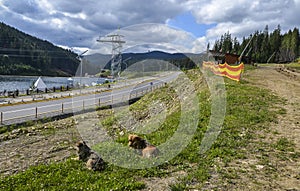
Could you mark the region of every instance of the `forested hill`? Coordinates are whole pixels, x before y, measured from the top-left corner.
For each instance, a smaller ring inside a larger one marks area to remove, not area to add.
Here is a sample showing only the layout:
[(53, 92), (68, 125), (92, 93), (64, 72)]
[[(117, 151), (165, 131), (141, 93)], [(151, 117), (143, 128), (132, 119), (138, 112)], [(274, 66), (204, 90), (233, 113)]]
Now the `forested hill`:
[[(299, 29), (297, 28), (292, 29), (287, 32), (282, 34), (280, 24), (275, 30), (270, 32), (267, 25), (263, 31), (256, 31), (248, 37), (243, 37), (242, 41), (240, 42), (228, 32), (221, 36), (221, 38), (216, 41), (212, 49), (219, 52), (241, 54), (245, 49), (244, 53), (243, 55), (251, 57), (252, 61), (260, 63), (279, 63), (290, 62), (294, 61), (299, 58), (300, 54), (300, 42)], [(249, 45), (245, 50), (246, 45), (249, 44)]]
[(55, 76), (70, 76), (74, 75), (80, 62), (76, 58), (77, 55), (69, 50), (58, 47), (47, 41), (42, 40), (24, 33), (16, 29), (5, 24), (0, 22), (0, 75), (32, 75)]

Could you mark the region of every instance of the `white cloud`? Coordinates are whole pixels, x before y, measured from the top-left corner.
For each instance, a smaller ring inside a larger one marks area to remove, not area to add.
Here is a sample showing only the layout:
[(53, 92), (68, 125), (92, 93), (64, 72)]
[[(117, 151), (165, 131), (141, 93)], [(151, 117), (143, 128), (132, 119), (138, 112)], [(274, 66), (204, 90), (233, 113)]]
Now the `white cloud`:
[(220, 36), (228, 31), (235, 36), (240, 37), (247, 36), (257, 30), (261, 31), (268, 25), (270, 31), (277, 27), (279, 23), (282, 27), (283, 31), (289, 29), (294, 26), (299, 26), (300, 24), (299, 16), (300, 2), (299, 0), (256, 0), (252, 1), (244, 0), (213, 0), (209, 1), (201, 1), (201, 4), (196, 1), (191, 1), (188, 5), (196, 19), (198, 23), (208, 23), (206, 24), (217, 23), (216, 27), (212, 28), (207, 31), (207, 39), (215, 39), (220, 37)]
[(137, 0), (115, 0), (107, 1), (79, 0), (75, 1), (63, 0), (58, 1), (46, 0), (20, 0), (16, 1), (6, 0), (2, 0), (3, 5), (0, 8), (0, 16), (4, 22), (17, 28), (27, 33), (35, 35), (40, 38), (48, 40), (56, 44), (68, 46), (90, 46), (94, 37), (100, 35), (104, 35), (120, 27), (126, 27), (134, 24), (154, 22), (155, 23), (164, 23), (166, 19), (171, 18), (175, 16), (184, 10), (179, 0), (157, 0), (148, 2)]
[[(144, 44), (150, 44), (155, 45), (160, 48), (164, 47), (168, 50), (192, 51), (197, 52), (206, 47), (206, 42), (212, 41), (228, 31), (234, 36), (240, 37), (247, 36), (257, 30), (263, 30), (266, 25), (269, 25), (269, 31), (273, 30), (279, 23), (284, 31), (300, 25), (300, 0), (208, 0), (154, 0), (150, 1), (132, 0), (101, 0), (97, 1), (91, 0), (78, 0), (74, 1), (64, 0), (0, 0), (0, 15), (1, 21), (30, 34), (62, 46), (82, 48), (93, 48), (101, 46), (95, 42), (99, 35), (103, 36), (121, 27), (128, 41), (127, 46), (134, 46), (131, 42), (138, 44), (143, 44), (144, 49), (150, 46)], [(215, 24), (212, 28), (208, 29), (205, 37), (197, 37), (197, 39), (187, 32), (166, 27), (160, 24), (167, 23), (171, 19), (187, 11), (189, 11), (195, 16), (196, 20), (199, 24)], [(111, 48), (107, 47), (102, 49), (106, 52)], [(140, 23), (158, 23), (157, 25), (145, 24)]]
[[(164, 24), (148, 23), (146, 24), (142, 24), (134, 25), (122, 28), (111, 33), (112, 34), (120, 34), (124, 35), (123, 40), (127, 41), (123, 48), (126, 51), (130, 51), (134, 50), (138, 52), (145, 52), (149, 50), (167, 50), (170, 52), (184, 52), (184, 53), (193, 51), (194, 53), (198, 53), (203, 51), (201, 45), (199, 45), (199, 41), (195, 38), (189, 33), (185, 31), (170, 27)], [(98, 49), (98, 52), (111, 51), (111, 45), (107, 44), (99, 43), (95, 41), (95, 42), (92, 48), (94, 51)], [(106, 39), (108, 38), (102, 37), (100, 39)]]

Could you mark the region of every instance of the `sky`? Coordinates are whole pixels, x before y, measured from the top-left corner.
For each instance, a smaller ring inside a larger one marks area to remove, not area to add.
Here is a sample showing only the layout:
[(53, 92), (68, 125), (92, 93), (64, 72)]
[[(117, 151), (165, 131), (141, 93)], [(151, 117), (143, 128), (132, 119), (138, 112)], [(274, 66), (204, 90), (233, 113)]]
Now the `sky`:
[(271, 32), (280, 24), (283, 33), (284, 32), (295, 27), (300, 28), (300, 0), (185, 0), (73, 0), (0, 0), (0, 21), (24, 32), (62, 47), (70, 49), (78, 53), (85, 50), (89, 50), (88, 54), (97, 53), (107, 54), (111, 52), (111, 44), (97, 42), (98, 39), (106, 39), (108, 34), (118, 34), (123, 35), (122, 40), (126, 41), (122, 49), (123, 52), (140, 52), (158, 50), (170, 52), (186, 52), (199, 53), (205, 51), (208, 43), (212, 46), (216, 40), (223, 34), (229, 31), (232, 35), (240, 39), (244, 36), (248, 36), (256, 30), (263, 31), (267, 24)]

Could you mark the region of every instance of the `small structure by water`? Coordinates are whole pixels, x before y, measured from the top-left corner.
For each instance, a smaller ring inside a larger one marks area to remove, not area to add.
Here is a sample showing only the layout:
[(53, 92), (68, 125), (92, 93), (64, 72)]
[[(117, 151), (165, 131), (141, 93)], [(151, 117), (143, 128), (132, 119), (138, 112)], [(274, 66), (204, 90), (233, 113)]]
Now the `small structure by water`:
[(45, 91), (45, 90), (47, 87), (45, 83), (44, 82), (40, 76), (37, 81), (34, 83), (33, 88), (36, 89), (40, 90)]
[(67, 81), (67, 85), (71, 87), (73, 87), (74, 81), (74, 79), (72, 78), (68, 78)]

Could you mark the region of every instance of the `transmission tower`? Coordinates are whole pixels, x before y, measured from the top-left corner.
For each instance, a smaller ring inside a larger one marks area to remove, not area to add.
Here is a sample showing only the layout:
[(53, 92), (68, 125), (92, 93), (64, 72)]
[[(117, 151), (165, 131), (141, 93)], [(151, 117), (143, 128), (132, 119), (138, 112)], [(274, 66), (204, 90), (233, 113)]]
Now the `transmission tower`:
[(117, 34), (111, 34), (113, 35), (108, 35), (103, 39), (100, 38), (96, 41), (103, 43), (111, 43), (112, 45), (112, 49), (111, 68), (111, 75), (114, 77), (118, 76), (119, 77), (120, 77), (121, 67), (122, 58), (121, 53), (122, 49), (122, 45), (126, 43), (123, 39), (122, 41), (122, 39), (124, 36)]

